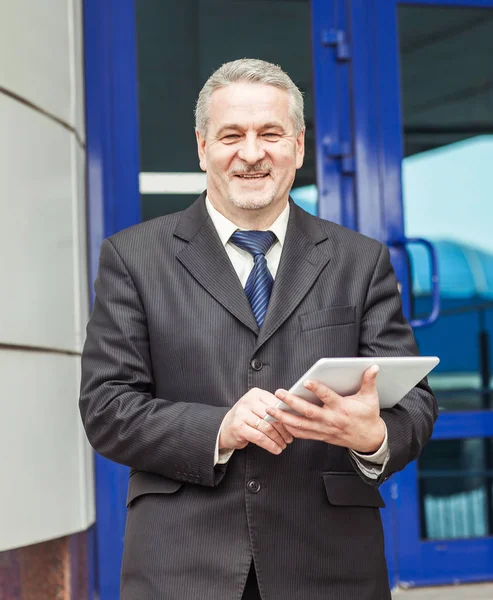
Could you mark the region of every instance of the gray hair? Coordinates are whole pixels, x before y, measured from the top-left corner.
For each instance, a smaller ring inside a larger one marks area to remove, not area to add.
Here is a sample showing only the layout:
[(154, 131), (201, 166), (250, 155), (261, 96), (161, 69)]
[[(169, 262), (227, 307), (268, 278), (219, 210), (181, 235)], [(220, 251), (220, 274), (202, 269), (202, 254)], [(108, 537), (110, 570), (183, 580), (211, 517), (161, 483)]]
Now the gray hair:
[(196, 128), (202, 137), (205, 137), (209, 120), (209, 108), (211, 95), (215, 90), (237, 82), (270, 85), (288, 92), (290, 101), (290, 115), (295, 128), (296, 135), (299, 135), (305, 126), (304, 119), (304, 106), (302, 93), (287, 74), (277, 65), (262, 60), (245, 58), (225, 63), (212, 74), (206, 82), (201, 90), (196, 104), (195, 113)]

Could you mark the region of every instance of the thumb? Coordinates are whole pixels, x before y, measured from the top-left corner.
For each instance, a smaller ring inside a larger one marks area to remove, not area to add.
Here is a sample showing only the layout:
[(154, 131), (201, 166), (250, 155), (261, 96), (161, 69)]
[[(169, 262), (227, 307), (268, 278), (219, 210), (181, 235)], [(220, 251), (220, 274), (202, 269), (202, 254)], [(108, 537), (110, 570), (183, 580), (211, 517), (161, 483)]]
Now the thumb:
[(366, 370), (363, 375), (362, 382), (358, 395), (373, 396), (377, 395), (376, 382), (377, 377), (379, 370), (378, 365), (374, 365)]

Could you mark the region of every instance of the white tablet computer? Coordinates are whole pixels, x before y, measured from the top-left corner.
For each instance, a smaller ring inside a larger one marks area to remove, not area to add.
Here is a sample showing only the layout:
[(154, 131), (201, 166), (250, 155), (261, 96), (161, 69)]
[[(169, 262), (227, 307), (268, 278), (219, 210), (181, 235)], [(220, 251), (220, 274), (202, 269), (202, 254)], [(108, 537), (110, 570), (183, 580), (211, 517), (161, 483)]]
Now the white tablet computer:
[[(320, 400), (303, 386), (303, 382), (310, 379), (320, 381), (342, 396), (352, 395), (360, 389), (363, 373), (373, 365), (379, 365), (379, 372), (377, 376), (377, 388), (381, 408), (391, 408), (396, 404), (440, 362), (438, 356), (420, 357), (366, 357), (344, 358), (323, 358), (318, 361), (291, 387), (289, 391), (306, 400), (321, 405)], [(290, 407), (280, 400), (275, 408), (294, 412)], [(267, 415), (263, 418), (268, 421), (274, 421), (272, 417)]]

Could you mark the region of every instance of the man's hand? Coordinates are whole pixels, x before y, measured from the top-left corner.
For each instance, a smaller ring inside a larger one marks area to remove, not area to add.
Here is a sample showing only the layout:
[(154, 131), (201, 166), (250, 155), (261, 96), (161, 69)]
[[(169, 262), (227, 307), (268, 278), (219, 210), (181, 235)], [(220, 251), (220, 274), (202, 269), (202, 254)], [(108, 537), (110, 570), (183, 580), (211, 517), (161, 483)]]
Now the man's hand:
[(354, 396), (342, 397), (319, 381), (306, 381), (303, 385), (323, 402), (320, 408), (284, 390), (277, 390), (275, 395), (302, 416), (294, 415), (278, 409), (268, 408), (267, 413), (276, 419), (290, 433), (297, 438), (316, 440), (349, 448), (360, 453), (375, 453), (381, 446), (385, 437), (386, 426), (380, 415), (378, 393), (376, 387), (376, 379), (378, 372), (378, 366), (373, 366), (365, 371), (360, 389)]
[(276, 404), (279, 400), (273, 394), (258, 388), (253, 388), (242, 397), (225, 416), (222, 425), (219, 438), (219, 449), (241, 449), (252, 443), (274, 454), (280, 454), (294, 438), (281, 423), (269, 423), (263, 420), (267, 408)]

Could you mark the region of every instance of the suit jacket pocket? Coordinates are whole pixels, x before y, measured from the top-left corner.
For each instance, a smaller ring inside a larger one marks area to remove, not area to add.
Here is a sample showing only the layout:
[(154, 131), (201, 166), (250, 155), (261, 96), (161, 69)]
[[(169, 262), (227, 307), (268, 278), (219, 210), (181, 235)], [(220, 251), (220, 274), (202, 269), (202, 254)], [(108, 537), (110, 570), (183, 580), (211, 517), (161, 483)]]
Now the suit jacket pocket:
[(341, 325), (351, 324), (355, 322), (356, 318), (356, 306), (334, 306), (312, 313), (304, 314), (299, 316), (302, 331), (304, 331), (327, 327)]
[(369, 485), (362, 480), (359, 475), (355, 473), (335, 472), (325, 472), (323, 475), (327, 497), (330, 504), (338, 506), (357, 506), (366, 507), (385, 508), (385, 504), (377, 488)]
[(182, 487), (183, 483), (162, 476), (157, 474), (144, 471), (135, 471), (130, 475), (129, 482), (126, 506), (130, 506), (131, 502), (140, 496), (147, 494), (171, 494), (176, 492)]

